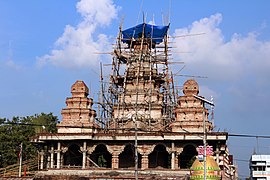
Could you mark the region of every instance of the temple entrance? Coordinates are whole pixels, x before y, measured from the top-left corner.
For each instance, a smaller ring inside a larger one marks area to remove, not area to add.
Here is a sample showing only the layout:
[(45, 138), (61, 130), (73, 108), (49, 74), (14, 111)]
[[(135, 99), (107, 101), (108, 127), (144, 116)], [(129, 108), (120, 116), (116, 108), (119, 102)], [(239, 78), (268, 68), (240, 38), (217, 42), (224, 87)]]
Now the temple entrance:
[(181, 170), (183, 167), (183, 169), (190, 168), (194, 160), (194, 157), (198, 154), (196, 148), (192, 145), (189, 145), (185, 146), (182, 153), (178, 156), (180, 159), (178, 166), (180, 166)]
[(149, 154), (149, 168), (169, 168), (170, 166), (170, 156), (168, 152), (166, 151), (166, 147), (163, 145), (157, 145), (154, 149), (152, 153)]
[(105, 145), (101, 144), (97, 146), (96, 145), (95, 151), (90, 155), (90, 159), (96, 163), (99, 167), (111, 168), (112, 155), (109, 153)]
[[(119, 168), (126, 168), (135, 167), (135, 149), (134, 145), (130, 144), (128, 146), (127, 144), (124, 150), (119, 156)], [(138, 152), (138, 168), (141, 168), (141, 156)]]
[(68, 150), (64, 155), (64, 165), (67, 166), (82, 166), (82, 162), (83, 156), (81, 152), (80, 151), (80, 147), (78, 145), (74, 144), (70, 145), (72, 146), (69, 146)]

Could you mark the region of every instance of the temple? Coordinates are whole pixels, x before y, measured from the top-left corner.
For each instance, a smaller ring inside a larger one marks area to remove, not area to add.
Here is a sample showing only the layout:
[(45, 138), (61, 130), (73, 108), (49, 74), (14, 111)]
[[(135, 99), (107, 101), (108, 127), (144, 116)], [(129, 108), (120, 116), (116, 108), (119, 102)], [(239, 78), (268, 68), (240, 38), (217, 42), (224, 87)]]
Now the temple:
[(39, 134), (32, 142), (39, 144), (39, 166), (40, 170), (37, 174), (38, 177), (65, 175), (77, 175), (87, 178), (97, 179), (116, 178), (131, 179), (142, 178), (146, 179), (153, 177), (160, 179), (179, 178), (188, 179), (190, 175), (190, 168), (198, 155), (199, 147), (203, 145), (203, 138), (206, 132), (207, 147), (213, 150), (213, 159), (219, 166), (222, 179), (233, 179), (235, 175), (235, 167), (231, 159), (227, 145), (228, 133), (214, 131), (213, 123), (209, 119), (209, 106), (201, 99), (198, 83), (193, 79), (188, 79), (183, 83), (182, 93), (174, 86), (175, 80), (169, 66), (171, 62), (168, 43), (168, 26), (156, 26), (144, 23), (125, 30), (120, 29), (112, 60), (112, 71), (108, 79), (109, 83), (105, 82), (101, 68), (101, 83), (100, 96), (95, 109), (93, 99), (89, 97), (89, 89), (83, 81), (76, 81), (71, 88), (71, 97), (66, 98), (66, 106), (62, 111), (62, 120), (57, 126), (58, 132), (54, 134)]

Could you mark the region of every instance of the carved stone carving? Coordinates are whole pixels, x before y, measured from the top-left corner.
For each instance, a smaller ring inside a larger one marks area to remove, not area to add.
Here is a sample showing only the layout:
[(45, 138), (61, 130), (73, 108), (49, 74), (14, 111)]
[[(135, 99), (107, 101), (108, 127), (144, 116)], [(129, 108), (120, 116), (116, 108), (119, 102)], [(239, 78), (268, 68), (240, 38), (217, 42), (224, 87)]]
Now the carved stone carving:
[(87, 152), (88, 154), (92, 154), (94, 151), (97, 145), (93, 145), (92, 147), (87, 147)]
[(167, 152), (168, 152), (170, 155), (172, 151), (171, 147), (167, 147), (164, 143), (160, 143), (152, 145), (150, 149), (150, 153), (148, 154), (152, 153), (157, 145), (161, 145), (165, 147)]
[[(108, 146), (108, 150), (112, 155), (117, 156), (123, 152), (126, 145), (111, 145), (113, 146), (109, 145)], [(109, 150), (110, 148), (110, 152)]]
[(153, 146), (151, 145), (139, 145), (138, 148), (138, 152), (143, 156), (148, 156), (153, 150)]
[(62, 153), (66, 153), (68, 151), (68, 147), (62, 147), (61, 149)]
[(179, 155), (183, 152), (183, 148), (181, 147), (175, 147), (175, 151), (177, 156)]
[(43, 151), (38, 151), (38, 154), (42, 156), (46, 153), (42, 150)]

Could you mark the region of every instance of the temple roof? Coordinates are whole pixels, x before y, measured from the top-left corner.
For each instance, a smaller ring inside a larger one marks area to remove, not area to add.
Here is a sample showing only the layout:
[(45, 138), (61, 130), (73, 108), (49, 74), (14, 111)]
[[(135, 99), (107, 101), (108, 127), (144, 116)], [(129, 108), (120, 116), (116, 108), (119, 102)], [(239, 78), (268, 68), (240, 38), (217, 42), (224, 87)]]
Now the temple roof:
[(88, 96), (89, 92), (89, 90), (85, 83), (83, 81), (79, 80), (78, 80), (72, 85), (71, 90), (71, 92), (73, 97), (84, 97)]
[(199, 86), (197, 82), (195, 81), (197, 80), (191, 79), (190, 79), (186, 81), (183, 86), (183, 93), (186, 95), (198, 95), (199, 93)]

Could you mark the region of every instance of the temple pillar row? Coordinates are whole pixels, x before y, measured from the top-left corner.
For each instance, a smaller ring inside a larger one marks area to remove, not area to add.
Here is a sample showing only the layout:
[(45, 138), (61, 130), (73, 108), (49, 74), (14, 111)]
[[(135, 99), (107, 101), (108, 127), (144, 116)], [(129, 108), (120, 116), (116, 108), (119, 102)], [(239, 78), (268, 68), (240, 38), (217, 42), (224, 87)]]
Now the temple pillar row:
[[(47, 159), (47, 163), (46, 168), (56, 168), (58, 169), (64, 167), (64, 161), (65, 153), (70, 149), (59, 142), (56, 144), (49, 146), (48, 145), (47, 153), (43, 150), (42, 149), (40, 153), (39, 151), (40, 159), (40, 169), (44, 169), (44, 164)], [(118, 169), (119, 167), (119, 155), (124, 151), (125, 145), (105, 145), (108, 151), (112, 156), (111, 161), (111, 168), (114, 169)], [(149, 155), (153, 152), (155, 145), (151, 144), (153, 145), (139, 145), (138, 148), (138, 152), (141, 156), (141, 169), (148, 169), (149, 167)], [(82, 154), (82, 163), (81, 165), (82, 169), (86, 169), (85, 168), (90, 166), (91, 160), (87, 160), (87, 155), (91, 155), (95, 150), (97, 146), (98, 145), (93, 145), (89, 146), (85, 140), (80, 147), (80, 151)], [(179, 155), (182, 153), (183, 149), (182, 147), (176, 147), (172, 141), (171, 146), (171, 147), (166, 148), (168, 153), (171, 154), (171, 169), (179, 169), (179, 163), (180, 159)], [(216, 153), (216, 158), (218, 162), (219, 155), (220, 154)], [(56, 158), (55, 156), (56, 153)]]

